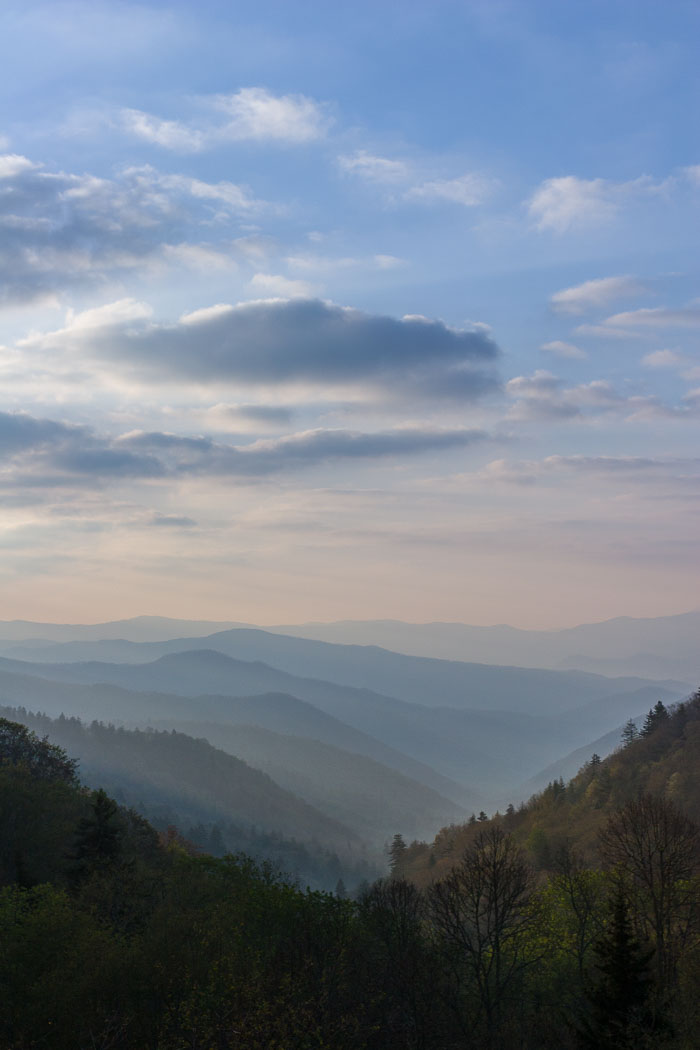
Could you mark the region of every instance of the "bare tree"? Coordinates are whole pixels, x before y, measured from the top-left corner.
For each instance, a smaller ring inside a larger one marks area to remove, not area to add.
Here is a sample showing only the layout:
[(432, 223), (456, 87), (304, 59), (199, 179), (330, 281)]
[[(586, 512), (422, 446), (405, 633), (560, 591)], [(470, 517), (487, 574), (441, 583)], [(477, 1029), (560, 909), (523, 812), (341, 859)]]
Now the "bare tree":
[(600, 834), (600, 848), (604, 861), (628, 882), (636, 914), (644, 935), (655, 945), (657, 976), (661, 989), (667, 987), (673, 978), (677, 960), (697, 919), (697, 887), (692, 881), (698, 867), (700, 843), (700, 829), (669, 801), (648, 794), (628, 804), (612, 816)]
[(533, 923), (533, 914), (529, 906), (533, 877), (522, 852), (498, 825), (492, 825), (478, 835), (473, 845), (465, 852), (461, 861), (445, 878), (433, 884), (429, 891), (429, 903), (432, 922), (444, 948), (457, 990), (466, 998), (473, 987), (478, 992), (478, 1019), (484, 1023), (487, 1046), (498, 1046), (505, 1003), (526, 966), (532, 961), (527, 952), (527, 935)]

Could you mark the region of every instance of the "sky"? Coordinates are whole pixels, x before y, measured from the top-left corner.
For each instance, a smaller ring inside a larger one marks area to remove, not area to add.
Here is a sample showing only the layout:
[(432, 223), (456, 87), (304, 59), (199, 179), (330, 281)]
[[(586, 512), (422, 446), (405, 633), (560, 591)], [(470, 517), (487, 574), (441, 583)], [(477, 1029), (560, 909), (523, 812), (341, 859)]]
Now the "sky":
[(698, 141), (700, 9), (694, 1), (376, 0), (339, 6), (315, 0), (145, 3), (6, 0), (0, 11), (0, 489), (0, 617), (86, 623), (144, 613), (271, 624), (344, 619), (450, 620), (551, 628), (620, 615), (662, 616), (697, 608), (700, 579), (700, 145)]

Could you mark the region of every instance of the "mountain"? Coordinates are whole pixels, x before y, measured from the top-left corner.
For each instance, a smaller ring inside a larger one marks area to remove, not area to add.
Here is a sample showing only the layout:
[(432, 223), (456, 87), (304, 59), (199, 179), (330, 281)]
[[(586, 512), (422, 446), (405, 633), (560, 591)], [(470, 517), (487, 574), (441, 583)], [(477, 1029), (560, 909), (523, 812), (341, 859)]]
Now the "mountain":
[(182, 733), (130, 730), (95, 722), (88, 726), (73, 718), (52, 719), (19, 709), (2, 707), (0, 717), (20, 722), (78, 758), (80, 778), (91, 787), (103, 787), (110, 793), (145, 811), (167, 810), (177, 815), (180, 829), (198, 822), (224, 821), (309, 841), (314, 840), (341, 851), (361, 850), (362, 839), (356, 833), (279, 786), (266, 774), (202, 739), (195, 739)]
[(247, 626), (228, 621), (183, 620), (156, 616), (138, 616), (133, 618), (94, 624), (60, 624), (20, 620), (0, 621), (0, 642), (10, 643), (28, 641), (34, 643), (38, 641), (52, 643), (84, 640), (125, 639), (137, 642), (157, 641), (186, 635), (195, 637), (237, 626)]
[(480, 802), (480, 795), (440, 774), (425, 763), (412, 758), (295, 697), (277, 693), (254, 696), (204, 696), (190, 697), (161, 693), (141, 693), (106, 684), (89, 685), (10, 673), (0, 669), (0, 702), (15, 706), (29, 706), (55, 716), (65, 714), (132, 725), (159, 721), (171, 725), (194, 718), (233, 725), (256, 725), (279, 733), (309, 737), (332, 745), (349, 752), (370, 758), (423, 784), (457, 804), (472, 808)]
[(639, 675), (655, 678), (682, 678), (694, 682), (700, 678), (700, 610), (676, 615), (650, 618), (617, 617), (606, 621), (557, 630), (527, 630), (504, 625), (474, 626), (457, 623), (410, 624), (399, 621), (348, 621), (267, 627), (270, 632), (342, 644), (377, 645), (403, 654), (534, 668), (572, 668), (610, 675)]
[[(612, 680), (569, 672), (522, 672), (531, 687), (541, 683), (540, 712), (533, 714), (512, 710), (420, 705), (373, 692), (318, 679), (297, 677), (262, 663), (237, 660), (216, 651), (197, 649), (164, 656), (148, 664), (28, 664), (0, 658), (0, 690), (3, 682), (2, 672), (38, 676), (65, 682), (117, 686), (128, 691), (127, 697), (113, 697), (115, 705), (107, 716), (131, 722), (158, 717), (261, 724), (254, 699), (247, 702), (245, 713), (232, 698), (265, 693), (264, 706), (270, 706), (270, 697), (283, 697), (283, 711), (290, 715), (289, 697), (297, 698), (295, 714), (282, 723), (276, 710), (274, 722), (265, 721), (262, 727), (309, 737), (316, 735), (310, 727), (322, 712), (464, 787), (460, 796), (416, 770), (400, 769), (459, 803), (479, 797), (500, 799), (538, 771), (591, 736), (611, 729), (629, 716), (623, 691), (613, 703), (599, 694), (625, 682), (633, 694), (642, 679)], [(514, 689), (519, 678), (515, 669), (426, 661), (370, 650), (369, 655), (407, 677), (402, 664), (427, 664), (427, 673), (448, 675), (456, 669), (464, 682), (472, 673), (483, 681), (491, 678), (513, 686), (512, 704), (523, 707), (526, 688)], [(264, 643), (282, 641), (296, 659), (295, 646), (320, 646), (325, 659), (334, 658), (336, 648), (346, 660), (346, 648), (262, 635)], [(240, 644), (240, 634), (257, 640), (262, 632), (225, 632)], [(189, 698), (187, 702), (152, 698), (160, 693)], [(368, 755), (398, 769), (397, 762), (376, 753)], [(634, 715), (641, 711), (637, 696), (630, 703)], [(134, 692), (151, 695), (148, 700), (130, 697)], [(676, 700), (682, 692), (662, 692)], [(298, 709), (301, 699), (313, 708)], [(338, 746), (338, 738), (325, 740)]]
[[(264, 627), (265, 633), (345, 645), (376, 646), (407, 655), (526, 668), (575, 669), (608, 675), (635, 675), (696, 681), (700, 676), (700, 610), (676, 615), (650, 618), (622, 617), (563, 629), (531, 630), (504, 625), (482, 626), (439, 622), (416, 624), (393, 620), (369, 621), (345, 621)], [(16, 621), (0, 621), (0, 651), (22, 659), (22, 649), (27, 647), (26, 659), (42, 659), (41, 650), (57, 644), (107, 640), (138, 643), (203, 637), (232, 628), (253, 629), (252, 625), (228, 622), (174, 620), (166, 617), (145, 616), (93, 625), (66, 625)], [(99, 659), (136, 661), (139, 657), (117, 646), (88, 652), (77, 647), (63, 657), (54, 649), (49, 660)]]
[[(599, 698), (647, 687), (650, 680), (637, 677), (610, 678), (585, 672), (536, 669), (407, 656), (372, 646), (340, 645), (284, 636), (256, 629), (238, 628), (199, 638), (184, 638), (152, 643), (112, 642), (69, 644), (58, 649), (26, 650), (21, 659), (48, 663), (105, 660), (129, 663), (151, 663), (162, 656), (208, 649), (248, 663), (259, 662), (303, 679), (314, 678), (427, 706), (518, 711), (529, 714), (556, 715)], [(693, 681), (665, 680), (652, 684), (680, 694), (689, 690)], [(277, 683), (261, 687), (294, 692)], [(50, 671), (35, 671), (61, 677), (55, 665)]]
[[(598, 860), (598, 833), (613, 812), (643, 796), (653, 796), (673, 803), (696, 823), (700, 821), (700, 689), (688, 700), (657, 717), (654, 725), (626, 746), (619, 746), (604, 760), (589, 754), (577, 774), (565, 785), (556, 778), (518, 810), (492, 817), (529, 852), (532, 862), (539, 868), (553, 868), (558, 851), (565, 846), (572, 847), (590, 863)], [(475, 826), (467, 824), (443, 829), (432, 844), (413, 847), (402, 873), (423, 884), (445, 874), (474, 839)]]
[[(519, 791), (518, 797), (529, 798), (536, 793), (542, 791), (553, 781), (561, 779), (565, 781), (571, 780), (588, 761), (595, 755), (606, 758), (621, 747), (623, 726), (619, 727), (590, 742), (574, 750), (548, 766), (526, 782)], [(639, 731), (644, 723), (644, 716), (640, 716), (632, 720)]]
[(174, 728), (191, 736), (203, 737), (219, 748), (242, 759), (252, 766), (269, 774), (276, 783), (355, 831), (363, 839), (380, 846), (399, 831), (409, 839), (420, 838), (433, 833), (442, 823), (466, 819), (465, 810), (426, 786), (374, 760), (313, 739), (282, 734), (258, 726), (189, 722), (173, 723)]

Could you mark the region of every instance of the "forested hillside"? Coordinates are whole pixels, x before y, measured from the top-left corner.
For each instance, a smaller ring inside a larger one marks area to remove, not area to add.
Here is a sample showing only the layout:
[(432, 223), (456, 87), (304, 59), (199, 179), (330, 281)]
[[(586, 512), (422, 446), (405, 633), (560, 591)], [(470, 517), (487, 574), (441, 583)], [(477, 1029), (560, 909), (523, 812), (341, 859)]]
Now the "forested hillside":
[[(494, 816), (491, 822), (504, 828), (527, 852), (535, 867), (551, 870), (562, 850), (572, 843), (590, 864), (597, 859), (598, 834), (612, 812), (645, 794), (666, 799), (678, 806), (693, 820), (700, 823), (700, 691), (692, 698), (667, 710), (660, 701), (650, 709), (640, 729), (630, 722), (624, 731), (617, 750), (603, 761), (593, 752), (575, 777), (568, 782), (556, 779), (525, 803)], [(448, 871), (453, 862), (485, 826), (483, 818), (441, 829), (431, 845), (415, 843), (402, 862), (401, 872), (423, 884)]]
[(102, 787), (122, 803), (146, 817), (161, 831), (173, 825), (195, 842), (216, 853), (243, 851), (279, 864), (290, 874), (315, 888), (333, 888), (341, 877), (350, 885), (379, 874), (383, 859), (378, 849), (369, 849), (359, 834), (278, 785), (267, 774), (203, 740), (178, 732), (128, 730), (97, 722), (85, 725), (77, 717), (52, 719), (20, 709), (0, 708), (0, 716), (19, 721), (79, 759), (77, 767), (82, 781), (93, 788)]
[(432, 845), (406, 844), (397, 833), (391, 847), (391, 875), (348, 899), (341, 885), (336, 895), (301, 891), (283, 877), (240, 856), (217, 859), (199, 851), (172, 828), (160, 835), (134, 811), (119, 806), (103, 791), (80, 787), (74, 760), (15, 721), (0, 719), (0, 987), (0, 1045), (51, 1050), (219, 1048), (326, 1050), (582, 1050), (625, 1048), (695, 1050), (699, 1015), (696, 992), (700, 963), (700, 796), (697, 771), (700, 748), (700, 693), (670, 712), (660, 702), (649, 712), (640, 736), (628, 725), (625, 747), (605, 762), (593, 758), (569, 785), (557, 781), (519, 810), (445, 829)]

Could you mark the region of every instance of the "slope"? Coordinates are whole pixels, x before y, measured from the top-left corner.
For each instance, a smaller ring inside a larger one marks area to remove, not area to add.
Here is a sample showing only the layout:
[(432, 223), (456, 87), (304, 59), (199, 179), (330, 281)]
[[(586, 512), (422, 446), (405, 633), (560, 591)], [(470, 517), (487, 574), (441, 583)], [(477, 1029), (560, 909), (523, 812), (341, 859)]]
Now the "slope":
[(34, 707), (54, 716), (64, 713), (85, 718), (135, 724), (158, 721), (172, 725), (179, 721), (204, 720), (232, 725), (255, 725), (280, 733), (307, 737), (327, 743), (348, 752), (370, 758), (417, 781), (457, 804), (472, 808), (479, 802), (481, 796), (437, 772), (429, 766), (323, 712), (309, 703), (286, 694), (272, 693), (255, 696), (200, 696), (190, 697), (157, 692), (138, 692), (107, 684), (84, 684), (0, 671), (0, 700), (6, 704)]
[(277, 783), (323, 812), (355, 830), (357, 834), (380, 846), (399, 828), (410, 839), (424, 837), (446, 822), (465, 819), (465, 810), (421, 783), (376, 761), (309, 738), (281, 734), (255, 726), (191, 722), (175, 722), (172, 727), (191, 736), (203, 737), (219, 748), (268, 773)]
[(2, 707), (0, 717), (20, 722), (78, 758), (80, 778), (90, 785), (103, 787), (118, 797), (140, 800), (142, 809), (170, 809), (178, 815), (181, 827), (200, 821), (224, 820), (306, 840), (315, 840), (336, 849), (359, 849), (362, 841), (357, 834), (277, 785), (268, 775), (201, 739), (195, 739), (182, 733), (130, 730), (94, 722), (89, 726), (74, 718), (51, 719), (19, 709)]

